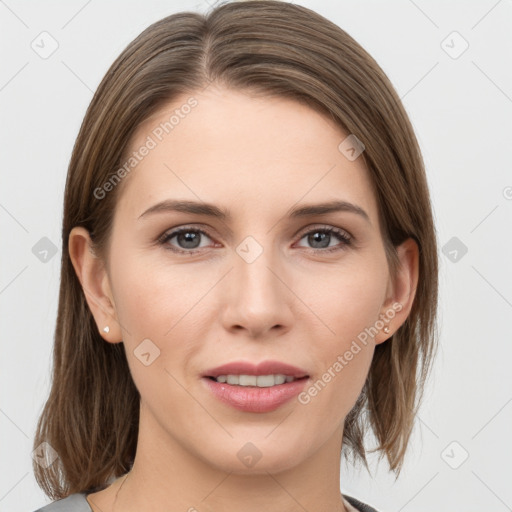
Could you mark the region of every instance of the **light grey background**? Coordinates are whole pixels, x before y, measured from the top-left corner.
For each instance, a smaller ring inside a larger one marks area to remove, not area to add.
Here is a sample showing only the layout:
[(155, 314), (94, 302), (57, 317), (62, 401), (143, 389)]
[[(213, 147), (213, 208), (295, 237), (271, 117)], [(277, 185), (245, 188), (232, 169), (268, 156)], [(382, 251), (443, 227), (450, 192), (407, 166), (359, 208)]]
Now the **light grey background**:
[[(374, 478), (342, 466), (342, 490), (385, 512), (500, 511), (512, 510), (512, 435), (511, 336), (512, 304), (512, 171), (510, 147), (512, 143), (512, 1), (411, 1), (296, 1), (319, 12), (342, 27), (372, 54), (393, 82), (411, 118), (425, 158), (441, 248), (455, 236), (441, 256), (440, 351), (415, 431), (403, 474), (396, 483), (385, 467), (373, 458)], [(0, 34), (3, 52), (0, 69), (1, 151), (0, 227), (1, 231), (0, 304), (3, 324), (0, 409), (0, 510), (29, 512), (49, 501), (35, 483), (31, 467), (31, 449), (35, 425), (48, 392), (59, 283), (62, 204), (65, 178), (72, 147), (88, 103), (108, 67), (129, 42), (151, 23), (176, 11), (209, 9), (207, 1), (54, 1), (28, 2), (0, 0)], [(42, 237), (47, 237), (57, 248), (56, 254), (39, 252)], [(52, 37), (59, 47), (46, 59), (31, 48), (31, 44), (41, 52), (51, 49)]]

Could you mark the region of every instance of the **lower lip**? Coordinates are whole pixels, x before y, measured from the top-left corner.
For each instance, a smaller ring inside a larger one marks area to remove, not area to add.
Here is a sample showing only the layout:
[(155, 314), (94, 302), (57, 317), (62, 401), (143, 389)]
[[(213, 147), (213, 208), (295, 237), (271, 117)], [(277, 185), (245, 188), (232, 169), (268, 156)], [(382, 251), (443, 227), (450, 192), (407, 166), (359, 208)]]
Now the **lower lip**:
[(290, 400), (304, 389), (308, 378), (305, 378), (282, 384), (269, 387), (247, 387), (216, 382), (216, 381), (206, 377), (202, 379), (210, 391), (221, 401), (241, 411), (261, 413), (274, 411), (282, 405)]

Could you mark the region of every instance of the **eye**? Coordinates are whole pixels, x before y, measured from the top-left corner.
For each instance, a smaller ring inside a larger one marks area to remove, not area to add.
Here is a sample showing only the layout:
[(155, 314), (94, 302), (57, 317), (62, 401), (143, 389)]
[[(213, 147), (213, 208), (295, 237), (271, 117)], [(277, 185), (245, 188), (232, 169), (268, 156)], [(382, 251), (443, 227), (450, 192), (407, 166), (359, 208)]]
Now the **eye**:
[[(200, 244), (202, 237), (210, 238), (206, 232), (197, 228), (183, 227), (164, 234), (159, 240), (161, 244), (167, 246), (165, 247), (176, 252), (194, 254), (198, 248), (199, 249), (206, 247)], [(175, 237), (178, 247), (177, 247), (170, 243)]]
[[(169, 250), (179, 253), (184, 253), (189, 255), (193, 255), (201, 249), (209, 246), (201, 243), (205, 237), (211, 240), (211, 237), (202, 229), (190, 227), (183, 227), (164, 233), (159, 239), (159, 243)], [(306, 232), (301, 236), (300, 240), (307, 238), (307, 242), (312, 245), (311, 250), (317, 252), (330, 252), (342, 250), (352, 244), (352, 237), (345, 231), (338, 228), (321, 226), (310, 230)], [(336, 239), (341, 243), (334, 245), (330, 243)], [(171, 242), (175, 239), (174, 243)]]
[[(319, 228), (311, 229), (302, 235), (301, 240), (307, 237), (307, 242), (313, 245), (312, 250), (320, 252), (329, 252), (341, 250), (352, 244), (352, 237), (346, 232), (338, 228), (330, 227), (321, 227)], [(341, 247), (339, 244), (332, 246), (329, 244), (336, 238), (341, 242)]]

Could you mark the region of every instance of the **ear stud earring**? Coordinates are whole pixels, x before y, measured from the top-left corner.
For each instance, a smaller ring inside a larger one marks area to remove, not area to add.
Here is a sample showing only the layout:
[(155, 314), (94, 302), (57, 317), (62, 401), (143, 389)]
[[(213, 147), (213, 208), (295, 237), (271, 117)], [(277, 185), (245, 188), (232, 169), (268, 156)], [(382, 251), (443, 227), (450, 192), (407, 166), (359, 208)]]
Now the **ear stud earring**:
[(109, 333), (109, 326), (105, 326), (103, 329), (103, 330), (105, 333)]
[(385, 326), (383, 329), (384, 333), (389, 334), (390, 330), (388, 326)]

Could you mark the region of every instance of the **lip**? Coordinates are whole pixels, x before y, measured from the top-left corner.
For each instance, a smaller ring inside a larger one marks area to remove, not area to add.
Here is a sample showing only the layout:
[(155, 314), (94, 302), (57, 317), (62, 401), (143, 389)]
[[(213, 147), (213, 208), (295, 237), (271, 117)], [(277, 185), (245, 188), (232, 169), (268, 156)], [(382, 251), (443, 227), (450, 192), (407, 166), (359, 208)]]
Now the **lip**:
[(258, 388), (260, 387), (231, 385), (226, 383), (221, 383), (204, 376), (201, 380), (213, 395), (222, 402), (244, 412), (262, 413), (274, 411), (300, 393), (304, 388), (309, 379), (307, 378), (269, 387)]
[(237, 361), (228, 363), (205, 371), (202, 375), (202, 377), (217, 377), (220, 375), (226, 375), (230, 374), (234, 375), (238, 375), (242, 374), (247, 375), (262, 375), (281, 374), (294, 377), (298, 379), (309, 375), (306, 370), (278, 361), (272, 360), (268, 360), (255, 364), (244, 361)]
[[(309, 380), (309, 376), (306, 370), (278, 361), (267, 360), (258, 364), (242, 361), (231, 362), (205, 371), (202, 375), (202, 381), (206, 387), (218, 400), (232, 407), (245, 412), (264, 413), (276, 410), (301, 392)], [(294, 381), (269, 387), (241, 386), (217, 382), (209, 377), (231, 375), (264, 375), (281, 374), (299, 379)]]

